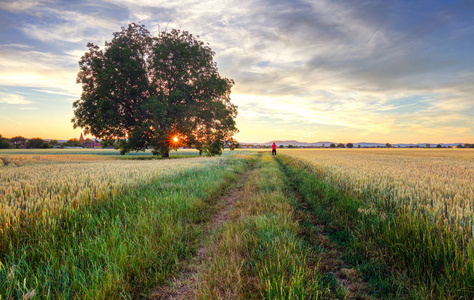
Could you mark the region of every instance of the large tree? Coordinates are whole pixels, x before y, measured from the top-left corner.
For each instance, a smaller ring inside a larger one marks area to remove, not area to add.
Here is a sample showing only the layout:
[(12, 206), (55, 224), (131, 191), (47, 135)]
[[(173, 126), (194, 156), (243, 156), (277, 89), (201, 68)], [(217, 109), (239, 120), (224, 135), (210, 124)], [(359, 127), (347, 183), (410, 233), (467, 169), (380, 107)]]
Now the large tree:
[(174, 30), (170, 32), (162, 32), (156, 37), (151, 36), (145, 26), (134, 23), (114, 34), (112, 41), (106, 43), (104, 51), (94, 44), (88, 43), (88, 50), (79, 62), (80, 69), (77, 80), (83, 87), (82, 97), (73, 104), (74, 111), (73, 128), (82, 127), (85, 134), (91, 134), (102, 139), (119, 139), (118, 146), (123, 154), (133, 150), (137, 151), (151, 148), (163, 157), (169, 157), (169, 149), (181, 146), (193, 146), (212, 155), (221, 153), (224, 144), (233, 142), (232, 136), (236, 132), (235, 121), (237, 109), (230, 101), (230, 94), (233, 81), (220, 76), (213, 60), (214, 53), (208, 46), (186, 31)]

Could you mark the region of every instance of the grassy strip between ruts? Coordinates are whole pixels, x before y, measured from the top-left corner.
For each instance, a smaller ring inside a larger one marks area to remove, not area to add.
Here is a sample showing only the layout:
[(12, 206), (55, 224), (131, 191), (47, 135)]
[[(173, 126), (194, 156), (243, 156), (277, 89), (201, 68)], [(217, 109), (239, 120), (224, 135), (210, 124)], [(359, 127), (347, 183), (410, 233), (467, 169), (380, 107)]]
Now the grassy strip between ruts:
[(474, 266), (473, 241), (448, 227), (435, 226), (424, 217), (407, 211), (397, 210), (376, 213), (373, 209), (368, 209), (362, 200), (351, 196), (347, 192), (335, 188), (329, 183), (325, 181), (323, 175), (313, 173), (301, 161), (281, 155), (278, 160), (295, 187), (311, 205), (312, 213), (319, 223), (324, 224), (333, 240), (346, 250), (344, 260), (357, 266), (370, 286), (375, 297), (397, 299), (403, 298), (418, 299), (471, 299), (474, 295)]
[(229, 214), (229, 219), (220, 230), (215, 233), (212, 249), (209, 249), (209, 260), (198, 275), (198, 283), (199, 289), (198, 299), (318, 299), (320, 292), (319, 276), (316, 271), (318, 262), (316, 253), (299, 237), (300, 228), (296, 220), (293, 205), (296, 199), (287, 193), (284, 176), (276, 162), (269, 156), (263, 156), (243, 187), (240, 199), (236, 201)]
[(161, 283), (176, 271), (177, 262), (192, 255), (201, 232), (201, 224), (206, 221), (213, 212), (213, 201), (230, 186), (247, 167), (248, 159), (230, 157), (217, 164), (211, 164), (203, 169), (186, 171), (179, 175), (158, 178), (149, 184), (137, 187), (111, 199), (71, 212), (67, 218), (51, 218), (49, 223), (40, 225), (32, 223), (21, 229), (13, 242), (2, 238), (0, 257), (0, 299), (42, 298), (93, 299), (137, 298), (136, 292)]

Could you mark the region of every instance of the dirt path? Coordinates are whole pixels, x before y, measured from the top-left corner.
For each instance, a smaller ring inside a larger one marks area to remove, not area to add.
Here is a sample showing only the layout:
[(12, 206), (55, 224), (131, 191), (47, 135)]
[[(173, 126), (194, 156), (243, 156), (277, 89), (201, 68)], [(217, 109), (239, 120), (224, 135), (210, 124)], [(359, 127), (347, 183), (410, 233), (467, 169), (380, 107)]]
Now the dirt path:
[(182, 299), (193, 299), (196, 297), (196, 293), (199, 287), (197, 285), (197, 275), (199, 271), (208, 258), (212, 233), (224, 223), (228, 220), (230, 210), (237, 199), (239, 199), (243, 187), (253, 169), (248, 169), (241, 177), (239, 182), (235, 188), (225, 195), (221, 197), (218, 203), (221, 203), (219, 211), (206, 225), (207, 228), (205, 230), (209, 232), (202, 245), (197, 251), (195, 256), (191, 260), (183, 262), (183, 270), (172, 279), (168, 284), (155, 288), (149, 295), (149, 299), (171, 299), (175, 300)]
[(331, 240), (323, 224), (320, 224), (312, 213), (310, 204), (305, 201), (303, 197), (298, 191), (293, 191), (300, 204), (301, 208), (297, 210), (297, 217), (300, 223), (306, 223), (305, 229), (304, 238), (310, 243), (321, 249), (320, 258), (319, 271), (326, 279), (331, 287), (331, 281), (335, 280), (337, 285), (332, 284), (331, 290), (331, 294), (337, 298), (343, 297), (345, 299), (372, 299), (367, 292), (367, 284), (364, 282), (362, 273), (351, 267), (342, 259), (343, 255), (343, 250)]

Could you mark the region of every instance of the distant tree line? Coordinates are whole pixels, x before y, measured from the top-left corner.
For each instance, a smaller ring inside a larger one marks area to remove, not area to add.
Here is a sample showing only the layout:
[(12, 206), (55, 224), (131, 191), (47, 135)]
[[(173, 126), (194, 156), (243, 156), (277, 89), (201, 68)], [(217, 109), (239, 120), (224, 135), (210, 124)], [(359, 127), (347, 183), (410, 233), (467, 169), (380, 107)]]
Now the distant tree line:
[(28, 139), (22, 136), (17, 136), (10, 138), (5, 138), (0, 133), (0, 149), (11, 149), (24, 148), (45, 149), (57, 147), (84, 147), (88, 144), (94, 142), (90, 139), (86, 139), (83, 144), (76, 138), (70, 139), (66, 142), (61, 143), (57, 140), (51, 140), (47, 141), (41, 138), (37, 137), (32, 138)]
[[(340, 143), (332, 143), (327, 146), (323, 143), (322, 146), (301, 146), (289, 144), (290, 145), (278, 145), (278, 148), (335, 148), (367, 148), (367, 146), (363, 147), (360, 144), (356, 146), (352, 143), (346, 143), (348, 144)], [(431, 144), (426, 144), (424, 147), (419, 145), (412, 145), (404, 147), (406, 148), (447, 148), (442, 146), (441, 144), (437, 144), (435, 147), (431, 147)], [(247, 148), (270, 148), (270, 145), (247, 145), (245, 144), (240, 147)], [(459, 144), (455, 146), (456, 148), (474, 148), (474, 144), (467, 143), (463, 144)], [(385, 146), (380, 145), (371, 147), (372, 148), (391, 148), (396, 147), (389, 143), (386, 143)], [(453, 148), (454, 146), (447, 146), (449, 148)], [(397, 147), (400, 148), (400, 146)]]
[[(65, 142), (61, 143), (57, 140), (51, 140), (47, 141), (37, 137), (29, 139), (22, 136), (17, 136), (10, 138), (3, 137), (0, 133), (0, 149), (25, 148), (45, 149), (57, 147), (84, 147), (88, 144), (94, 143), (94, 141), (89, 138), (86, 139), (83, 144), (76, 138), (69, 139)], [(100, 141), (102, 148), (111, 148), (120, 149), (123, 141), (119, 139), (109, 139)], [(354, 143), (349, 143), (345, 144), (341, 143), (336, 144), (332, 143), (328, 146), (323, 145), (316, 148), (354, 148)], [(454, 147), (458, 148), (474, 148), (474, 144), (467, 143), (463, 144), (459, 144)], [(431, 147), (431, 144), (426, 144), (425, 148), (443, 148), (442, 144), (438, 144), (434, 147)], [(241, 148), (241, 144), (236, 142), (228, 147)], [(285, 147), (289, 148), (308, 148), (290, 144)], [(394, 147), (390, 143), (386, 143), (385, 148), (390, 148)], [(408, 148), (420, 148), (420, 145), (410, 146)], [(284, 148), (284, 145), (279, 145), (278, 148)], [(264, 148), (269, 148), (272, 146), (261, 146)], [(362, 148), (359, 144), (356, 148)]]
[(61, 145), (57, 140), (53, 140), (45, 141), (44, 139), (36, 137), (28, 139), (22, 136), (16, 136), (10, 139), (3, 137), (0, 133), (0, 149), (24, 148), (29, 148), (44, 149), (51, 148)]
[[(41, 149), (56, 148), (79, 147), (96, 147), (100, 144), (101, 148), (107, 148), (120, 149), (124, 141), (120, 139), (108, 139), (99, 141), (97, 140), (94, 141), (89, 138), (85, 139), (83, 143), (80, 142), (79, 139), (75, 138), (70, 139), (65, 142), (60, 142), (57, 140), (45, 140), (41, 138), (36, 137), (28, 139), (22, 136), (16, 136), (12, 138), (5, 138), (0, 133), (0, 149), (17, 149), (24, 148)], [(231, 150), (236, 149), (242, 147), (236, 140), (233, 144), (225, 145), (226, 148), (230, 148)]]

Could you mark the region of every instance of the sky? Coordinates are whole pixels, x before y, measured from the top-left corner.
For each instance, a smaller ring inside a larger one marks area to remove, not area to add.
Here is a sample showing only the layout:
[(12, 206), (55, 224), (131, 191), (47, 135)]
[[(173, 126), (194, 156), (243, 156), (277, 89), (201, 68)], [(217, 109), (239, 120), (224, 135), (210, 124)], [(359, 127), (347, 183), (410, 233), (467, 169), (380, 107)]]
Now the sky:
[(334, 142), (447, 143), (474, 143), (474, 0), (463, 1), (341, 0), (213, 0), (94, 0), (90, 1), (28, 0), (0, 0), (0, 134), (6, 137), (21, 135), (29, 138), (62, 139), (79, 138), (80, 129), (73, 130), (71, 120), (73, 116), (72, 103), (81, 96), (81, 85), (76, 83), (79, 59), (86, 51), (88, 41), (101, 46), (112, 39), (113, 33), (133, 22), (144, 24), (153, 35), (175, 28), (188, 31), (209, 45), (216, 54), (214, 58), (221, 75), (235, 81), (231, 96), (232, 102), (238, 106), (237, 126), (240, 131), (235, 137), (239, 142), (267, 142), (273, 140), (297, 140), (303, 142), (330, 141)]

